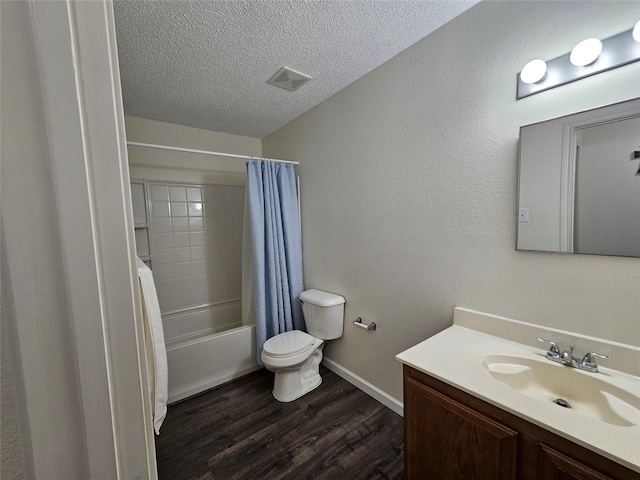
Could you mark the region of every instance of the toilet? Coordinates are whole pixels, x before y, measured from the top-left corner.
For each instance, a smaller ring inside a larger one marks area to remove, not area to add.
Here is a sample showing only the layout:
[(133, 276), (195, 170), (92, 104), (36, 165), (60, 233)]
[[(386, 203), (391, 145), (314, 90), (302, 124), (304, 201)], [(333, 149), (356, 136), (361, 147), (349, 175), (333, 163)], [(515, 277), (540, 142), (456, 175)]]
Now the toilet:
[(314, 289), (310, 289), (301, 293), (299, 297), (302, 307), (307, 333), (297, 330), (286, 332), (275, 336), (269, 339), (264, 343), (261, 358), (264, 365), (267, 369), (275, 373), (273, 396), (281, 402), (290, 402), (302, 396), (320, 385), (322, 380), (319, 371), (319, 365), (322, 359), (322, 351), (325, 341), (339, 338), (343, 335), (344, 312), (345, 299), (339, 295)]

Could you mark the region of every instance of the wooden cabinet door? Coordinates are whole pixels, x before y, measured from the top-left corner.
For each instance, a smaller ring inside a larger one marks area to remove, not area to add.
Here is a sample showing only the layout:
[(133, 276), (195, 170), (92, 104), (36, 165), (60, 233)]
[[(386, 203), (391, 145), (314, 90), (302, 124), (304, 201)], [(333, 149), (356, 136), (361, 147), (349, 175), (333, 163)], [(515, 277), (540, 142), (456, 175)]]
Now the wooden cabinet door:
[(541, 451), (540, 460), (540, 469), (539, 478), (542, 480), (612, 480), (611, 477), (605, 475), (543, 444), (540, 444)]
[(517, 473), (517, 445), (518, 433), (406, 376), (405, 376), (404, 392), (405, 410), (405, 480), (488, 480), (515, 480)]

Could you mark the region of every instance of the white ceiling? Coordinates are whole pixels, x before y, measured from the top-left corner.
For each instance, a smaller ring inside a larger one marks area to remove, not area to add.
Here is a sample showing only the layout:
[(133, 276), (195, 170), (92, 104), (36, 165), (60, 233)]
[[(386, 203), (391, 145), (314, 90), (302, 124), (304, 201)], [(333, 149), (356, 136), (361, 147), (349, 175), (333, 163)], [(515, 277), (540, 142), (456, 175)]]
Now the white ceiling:
[[(372, 70), (475, 4), (477, 0), (434, 1), (430, 0), (268, 0), (194, 1), (174, 0), (164, 1), (116, 0), (114, 4), (121, 76), (125, 113), (129, 115), (238, 135), (263, 138)], [(311, 76), (313, 80), (294, 93), (266, 84), (267, 80), (283, 65)]]

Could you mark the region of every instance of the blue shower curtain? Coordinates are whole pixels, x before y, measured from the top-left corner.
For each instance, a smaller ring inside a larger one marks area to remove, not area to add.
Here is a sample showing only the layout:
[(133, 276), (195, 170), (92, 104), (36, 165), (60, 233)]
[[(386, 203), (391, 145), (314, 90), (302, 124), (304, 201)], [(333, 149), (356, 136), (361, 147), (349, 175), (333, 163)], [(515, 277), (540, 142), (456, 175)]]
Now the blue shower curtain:
[(298, 299), (303, 287), (302, 251), (295, 177), (293, 165), (266, 160), (253, 160), (247, 162), (250, 229), (252, 264), (252, 292), (255, 309), (257, 347), (257, 362), (262, 365), (261, 354), (263, 345), (266, 340), (280, 333), (293, 330), (305, 330), (301, 306)]

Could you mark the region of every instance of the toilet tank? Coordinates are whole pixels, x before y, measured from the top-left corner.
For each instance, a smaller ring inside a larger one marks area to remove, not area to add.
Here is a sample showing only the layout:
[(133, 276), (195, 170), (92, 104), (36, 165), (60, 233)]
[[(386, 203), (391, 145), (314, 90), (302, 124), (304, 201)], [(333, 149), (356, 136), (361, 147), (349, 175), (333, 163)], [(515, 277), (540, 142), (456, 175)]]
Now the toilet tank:
[(344, 317), (344, 309), (345, 299), (339, 295), (314, 289), (304, 291), (300, 294), (299, 299), (302, 305), (303, 313), (306, 327), (309, 334), (317, 338), (324, 340), (331, 340), (341, 337), (343, 333)]

